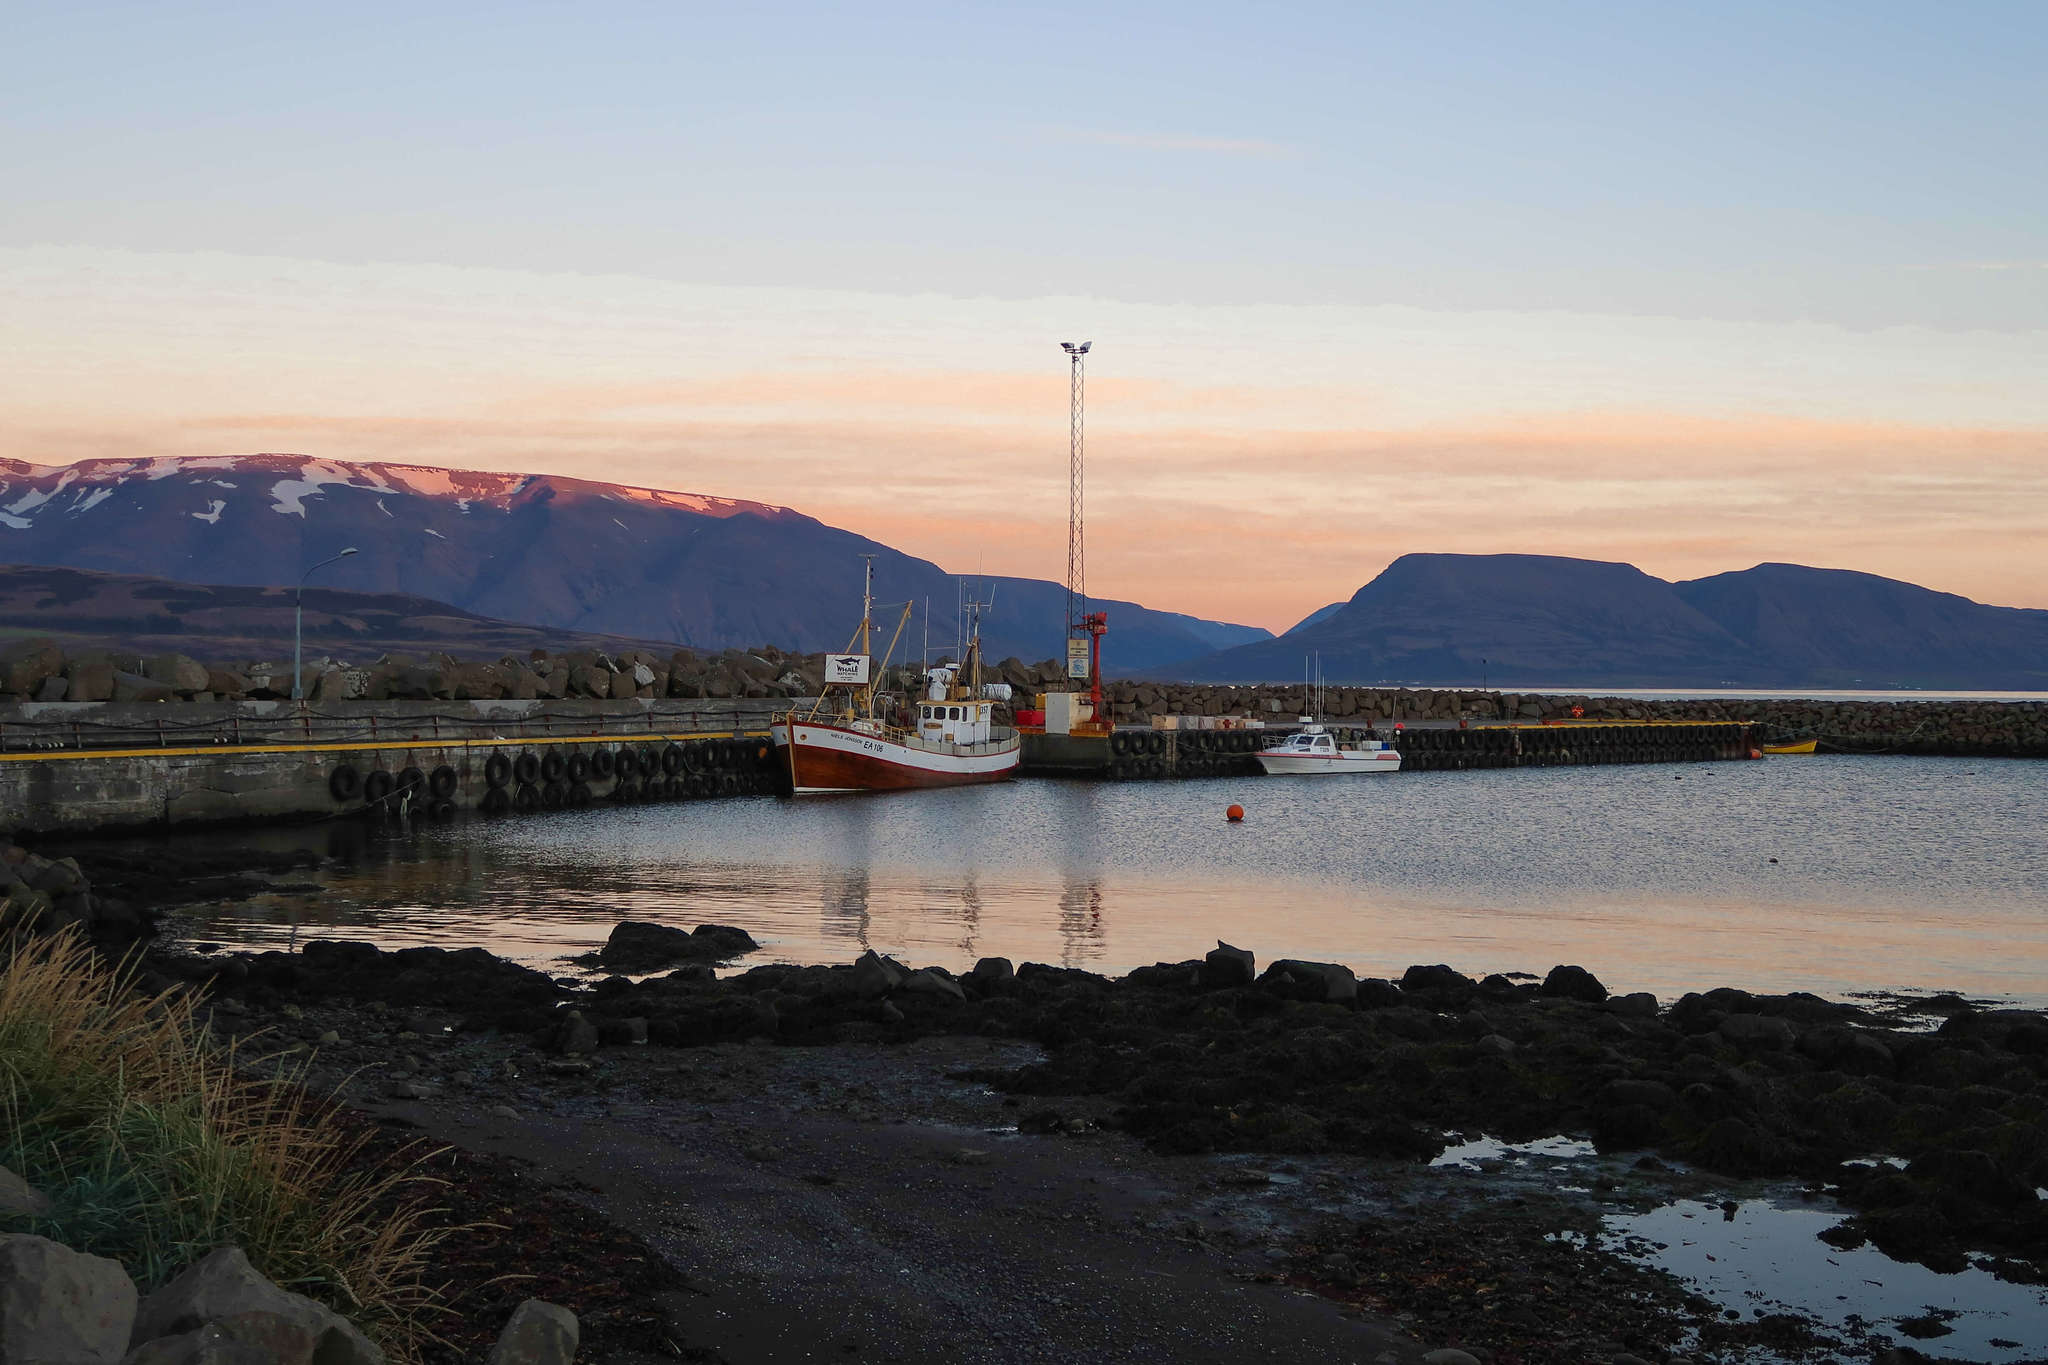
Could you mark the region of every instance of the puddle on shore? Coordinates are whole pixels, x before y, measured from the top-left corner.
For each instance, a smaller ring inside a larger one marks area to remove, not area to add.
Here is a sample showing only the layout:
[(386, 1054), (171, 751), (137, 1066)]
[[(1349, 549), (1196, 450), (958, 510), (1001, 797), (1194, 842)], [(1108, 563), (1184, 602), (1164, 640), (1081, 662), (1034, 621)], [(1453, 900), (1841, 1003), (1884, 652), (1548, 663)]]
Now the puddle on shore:
[(1429, 1163), (1432, 1168), (1459, 1168), (1476, 1171), (1486, 1169), (1490, 1162), (1520, 1165), (1539, 1160), (1557, 1162), (1560, 1169), (1562, 1164), (1595, 1156), (1595, 1147), (1588, 1141), (1561, 1135), (1521, 1143), (1511, 1143), (1485, 1136), (1451, 1145)]
[[(1782, 1189), (1762, 1192), (1750, 1185), (1746, 1198), (1741, 1190), (1705, 1194), (1630, 1212), (1603, 1198), (1601, 1248), (1678, 1276), (1721, 1307), (1749, 1317), (1786, 1312), (1814, 1321), (1826, 1330), (1858, 1336), (1866, 1332), (1943, 1357), (1997, 1365), (2048, 1358), (2048, 1288), (2007, 1283), (1976, 1267), (1952, 1275), (1892, 1259), (1870, 1245), (1842, 1252), (1817, 1236), (1848, 1215), (1832, 1201), (1792, 1203)], [(1562, 1135), (1521, 1144), (1484, 1136), (1452, 1144), (1430, 1164), (1435, 1170), (1527, 1176), (1541, 1172), (1569, 1172), (1574, 1184), (1555, 1186), (1561, 1192), (1580, 1193), (1579, 1181), (1603, 1167), (1590, 1142)], [(1900, 1167), (1906, 1163), (1896, 1156), (1874, 1155), (1849, 1164)], [(1552, 1239), (1585, 1247), (1584, 1234), (1566, 1229)], [(1909, 1320), (1923, 1335), (1906, 1331)]]
[[(1895, 1261), (1870, 1246), (1844, 1252), (1818, 1240), (1818, 1233), (1840, 1221), (1841, 1212), (1750, 1198), (1727, 1212), (1717, 1204), (1685, 1199), (1641, 1214), (1609, 1214), (1603, 1239), (1607, 1249), (1684, 1277), (1715, 1302), (1751, 1315), (1790, 1311), (1839, 1329), (1856, 1323), (1938, 1356), (1996, 1363), (2040, 1358), (2048, 1349), (2048, 1289), (2002, 1282), (1981, 1268), (1945, 1275), (1917, 1264)], [(1901, 1327), (1902, 1320), (1927, 1318), (1930, 1313), (1949, 1332), (1917, 1343)]]

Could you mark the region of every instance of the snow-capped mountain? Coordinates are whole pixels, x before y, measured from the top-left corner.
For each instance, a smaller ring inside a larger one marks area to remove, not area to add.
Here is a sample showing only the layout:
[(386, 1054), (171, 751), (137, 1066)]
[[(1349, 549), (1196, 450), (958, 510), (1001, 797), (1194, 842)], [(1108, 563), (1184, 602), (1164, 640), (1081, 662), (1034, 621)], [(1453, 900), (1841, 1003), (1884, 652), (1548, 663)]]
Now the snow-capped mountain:
[[(714, 648), (766, 644), (805, 649), (841, 648), (858, 613), (861, 553), (875, 554), (878, 597), (932, 602), (932, 642), (952, 642), (956, 581), (937, 566), (781, 506), (546, 475), (505, 474), (263, 453), (249, 456), (90, 460), (59, 467), (0, 460), (0, 562), (63, 566), (219, 584), (290, 585), (309, 567), (351, 545), (360, 553), (322, 571), (315, 581), (332, 588), (414, 594), (502, 620)], [(1111, 617), (1110, 663), (1123, 673), (1266, 637), (1267, 632), (1105, 601)], [(991, 655), (1038, 659), (1062, 654), (1063, 588), (1041, 580), (1001, 579), (983, 632)]]

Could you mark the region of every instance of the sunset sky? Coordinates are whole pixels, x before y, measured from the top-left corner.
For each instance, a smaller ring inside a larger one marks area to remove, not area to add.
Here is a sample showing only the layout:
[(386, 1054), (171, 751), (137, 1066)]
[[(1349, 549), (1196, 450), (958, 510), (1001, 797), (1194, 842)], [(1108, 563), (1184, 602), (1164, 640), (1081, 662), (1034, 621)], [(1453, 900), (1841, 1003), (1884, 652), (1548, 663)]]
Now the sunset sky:
[(2005, 605), (2048, 606), (2048, 4), (871, 6), (12, 4), (0, 54), (0, 456), (56, 465), (85, 457), (278, 451), (576, 475), (786, 504), (966, 572), (1064, 573), (1067, 339), (1089, 339), (1090, 590), (1280, 630), (1410, 551), (1539, 552), (1624, 560), (1677, 579), (1779, 560), (1871, 570)]

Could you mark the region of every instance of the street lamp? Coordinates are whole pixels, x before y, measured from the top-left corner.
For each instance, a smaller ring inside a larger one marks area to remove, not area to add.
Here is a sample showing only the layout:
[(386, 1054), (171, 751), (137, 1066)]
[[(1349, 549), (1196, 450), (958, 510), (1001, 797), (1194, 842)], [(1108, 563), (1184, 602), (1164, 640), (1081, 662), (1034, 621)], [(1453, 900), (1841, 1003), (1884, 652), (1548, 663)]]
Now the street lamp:
[(337, 554), (310, 567), (303, 573), (295, 592), (294, 666), (293, 673), (292, 700), (297, 701), (303, 699), (302, 662), (303, 619), (303, 589), (310, 575), (319, 569), (358, 552), (357, 547), (347, 547)]

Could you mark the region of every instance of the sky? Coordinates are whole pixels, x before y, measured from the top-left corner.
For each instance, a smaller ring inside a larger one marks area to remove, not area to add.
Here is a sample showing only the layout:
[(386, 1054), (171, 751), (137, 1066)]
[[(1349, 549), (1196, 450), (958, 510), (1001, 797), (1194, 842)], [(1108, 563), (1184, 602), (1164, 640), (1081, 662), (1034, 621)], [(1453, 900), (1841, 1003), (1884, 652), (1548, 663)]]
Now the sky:
[(1551, 553), (1627, 561), (1672, 579), (1784, 561), (1869, 570), (2000, 604), (2048, 608), (2048, 21), (2043, 3), (910, 6), (31, 4), (0, 3), (0, 456), (53, 465), (87, 457), (278, 452), (575, 475), (785, 504), (965, 572), (1064, 575), (1069, 371), (1058, 342), (1086, 339), (1089, 591), (1280, 630), (1412, 551)]

